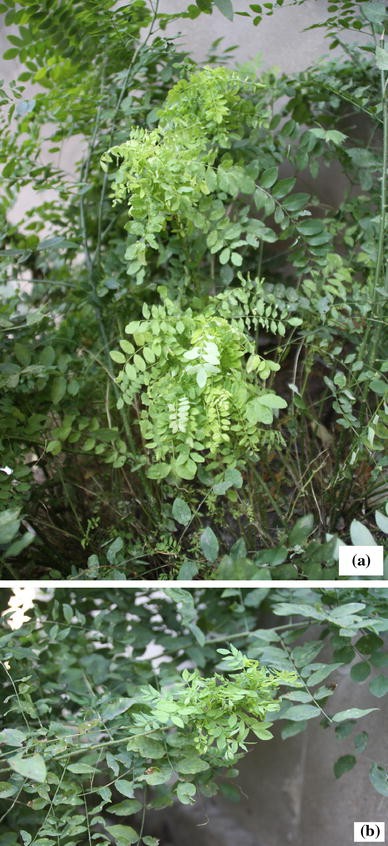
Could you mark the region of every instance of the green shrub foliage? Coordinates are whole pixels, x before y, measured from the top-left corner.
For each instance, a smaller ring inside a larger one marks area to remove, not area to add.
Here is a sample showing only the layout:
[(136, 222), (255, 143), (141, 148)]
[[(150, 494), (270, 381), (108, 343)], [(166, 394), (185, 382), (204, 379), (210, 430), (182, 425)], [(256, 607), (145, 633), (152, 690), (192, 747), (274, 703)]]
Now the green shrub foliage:
[[(369, 733), (388, 693), (386, 673), (387, 591), (368, 589), (323, 590), (203, 589), (91, 589), (84, 591), (68, 588), (42, 593), (21, 628), (12, 630), (1, 617), (1, 764), (0, 795), (1, 839), (6, 846), (34, 842), (35, 846), (83, 846), (91, 843), (139, 843), (157, 846), (148, 833), (148, 811), (162, 809), (177, 801), (187, 805), (221, 791), (238, 796), (241, 782), (236, 764), (255, 743), (270, 742), (275, 720), (285, 742), (305, 730), (312, 720), (338, 738), (338, 757), (326, 778), (342, 778), (358, 762), (365, 768), (364, 795), (373, 799), (373, 792), (387, 796), (386, 759), (372, 760), (368, 751)], [(332, 691), (352, 682), (345, 709), (338, 710)], [(370, 691), (364, 707), (359, 707), (359, 685), (365, 683)], [(154, 656), (146, 649), (153, 642)]]
[[(118, 406), (131, 405), (139, 392), (143, 408), (140, 414), (140, 428), (147, 448), (152, 450), (157, 460), (148, 471), (149, 478), (160, 479), (172, 473), (181, 479), (193, 479), (198, 465), (204, 462), (204, 453), (209, 455), (209, 467), (216, 470), (225, 465), (230, 466), (256, 452), (260, 446), (278, 444), (281, 439), (278, 433), (263, 429), (260, 424), (272, 424), (274, 412), (286, 406), (286, 402), (272, 391), (258, 390), (252, 379), (256, 370), (263, 379), (279, 365), (254, 354), (252, 341), (235, 325), (208, 310), (201, 314), (194, 314), (190, 308), (184, 311), (167, 297), (161, 306), (143, 306), (143, 320), (130, 322), (124, 331), (133, 338), (136, 346), (126, 340), (120, 341), (121, 351), (111, 351), (111, 357), (118, 363), (126, 362), (117, 379), (123, 394)], [(243, 357), (246, 352), (251, 353), (246, 362)]]
[[(349, 544), (354, 524), (362, 523), (379, 543), (385, 530), (386, 356), (383, 348), (386, 290), (387, 57), (382, 38), (387, 25), (384, 3), (336, 2), (323, 25), (331, 45), (345, 48), (334, 57), (292, 75), (259, 68), (256, 63), (232, 70), (233, 52), (215, 43), (202, 67), (176, 47), (167, 27), (176, 18), (141, 0), (118, 6), (111, 1), (73, 0), (35, 2), (0, 0), (10, 42), (4, 60), (21, 60), (19, 78), (0, 88), (2, 185), (0, 201), (1, 347), (0, 396), (0, 556), (4, 577), (206, 576), (335, 577), (339, 538)], [(197, 0), (181, 12), (188, 30), (203, 14), (234, 16), (231, 0)], [(282, 3), (252, 4), (246, 12), (255, 26)], [(334, 202), (321, 185), (341, 174), (342, 196)], [(34, 205), (18, 220), (23, 189), (33, 189)], [(361, 44), (350, 43), (353, 30), (362, 30)], [(63, 167), (71, 148), (71, 172)]]

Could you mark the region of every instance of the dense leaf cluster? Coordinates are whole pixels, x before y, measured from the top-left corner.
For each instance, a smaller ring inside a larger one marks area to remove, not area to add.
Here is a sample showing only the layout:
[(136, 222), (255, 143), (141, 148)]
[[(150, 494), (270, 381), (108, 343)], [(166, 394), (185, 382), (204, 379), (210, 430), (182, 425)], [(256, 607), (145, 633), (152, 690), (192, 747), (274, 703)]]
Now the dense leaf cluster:
[[(139, 393), (143, 408), (140, 414), (140, 428), (147, 448), (153, 451), (156, 461), (146, 473), (150, 478), (161, 479), (172, 473), (181, 479), (193, 479), (208, 452), (210, 470), (220, 470), (223, 464), (234, 465), (238, 461), (244, 461), (261, 447), (281, 442), (278, 433), (264, 430), (260, 424), (272, 424), (275, 412), (287, 405), (283, 398), (257, 387), (249, 375), (256, 371), (264, 381), (272, 370), (279, 369), (277, 364), (253, 353), (254, 347), (248, 336), (237, 328), (234, 321), (228, 321), (212, 312), (212, 306), (202, 314), (194, 314), (190, 308), (184, 311), (167, 297), (162, 306), (143, 306), (143, 321), (133, 321), (126, 326), (126, 333), (133, 337), (136, 347), (127, 340), (120, 341), (121, 351), (111, 351), (112, 360), (125, 366), (116, 379), (124, 395), (118, 406), (131, 405)], [(251, 352), (246, 364), (243, 358), (245, 352)]]

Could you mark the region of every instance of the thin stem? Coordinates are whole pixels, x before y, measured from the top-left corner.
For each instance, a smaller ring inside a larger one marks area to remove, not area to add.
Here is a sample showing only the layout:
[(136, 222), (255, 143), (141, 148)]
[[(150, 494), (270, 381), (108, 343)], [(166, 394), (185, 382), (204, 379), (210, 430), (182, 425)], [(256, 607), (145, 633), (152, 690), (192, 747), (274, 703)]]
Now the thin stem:
[(140, 828), (138, 841), (137, 842), (138, 846), (142, 842), (142, 838), (144, 830), (145, 820), (146, 809), (147, 793), (147, 786), (144, 787), (143, 798), (143, 803), (142, 816)]
[(4, 663), (0, 660), (0, 665), (3, 669), (12, 686), (16, 697), (19, 709), (27, 728), (30, 732), (30, 726), (28, 721), (25, 715), (23, 707), (16, 686), (12, 677), (8, 671)]
[[(383, 68), (381, 71), (381, 91), (383, 111), (383, 150), (382, 171), (381, 194), (381, 210), (379, 231), (378, 250), (375, 275), (372, 305), (375, 301), (377, 296), (377, 288), (379, 283), (383, 265), (384, 253), (385, 227), (386, 201), (386, 182), (388, 163), (388, 119), (387, 96), (387, 87)], [(380, 41), (382, 50), (384, 48), (384, 34), (382, 34)]]

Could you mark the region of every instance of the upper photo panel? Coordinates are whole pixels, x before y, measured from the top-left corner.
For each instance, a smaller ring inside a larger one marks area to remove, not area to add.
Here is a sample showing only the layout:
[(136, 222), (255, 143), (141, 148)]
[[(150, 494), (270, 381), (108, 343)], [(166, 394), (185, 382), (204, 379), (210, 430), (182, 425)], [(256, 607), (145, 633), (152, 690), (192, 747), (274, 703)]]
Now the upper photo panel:
[(1, 87), (0, 402), (0, 580), (104, 579), (157, 580), (333, 579), (384, 575), (383, 544), (388, 530), (386, 436), (386, 357), (388, 102), (387, 4), (378, 0), (279, 0), (263, 4), (233, 0), (0, 0)]

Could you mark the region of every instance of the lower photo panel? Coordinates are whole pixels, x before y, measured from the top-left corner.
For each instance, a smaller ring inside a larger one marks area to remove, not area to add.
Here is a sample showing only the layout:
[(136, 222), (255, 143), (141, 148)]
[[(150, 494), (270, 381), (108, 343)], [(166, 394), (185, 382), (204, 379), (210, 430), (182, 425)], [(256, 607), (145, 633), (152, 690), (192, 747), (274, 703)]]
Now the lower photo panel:
[(346, 846), (355, 842), (384, 842), (388, 791), (387, 706), (388, 682), (388, 590), (365, 588), (322, 589), (288, 588), (118, 588), (2, 589), (0, 593), (1, 713), (0, 748), (0, 846), (127, 846), (131, 844), (150, 846), (284, 846)]

